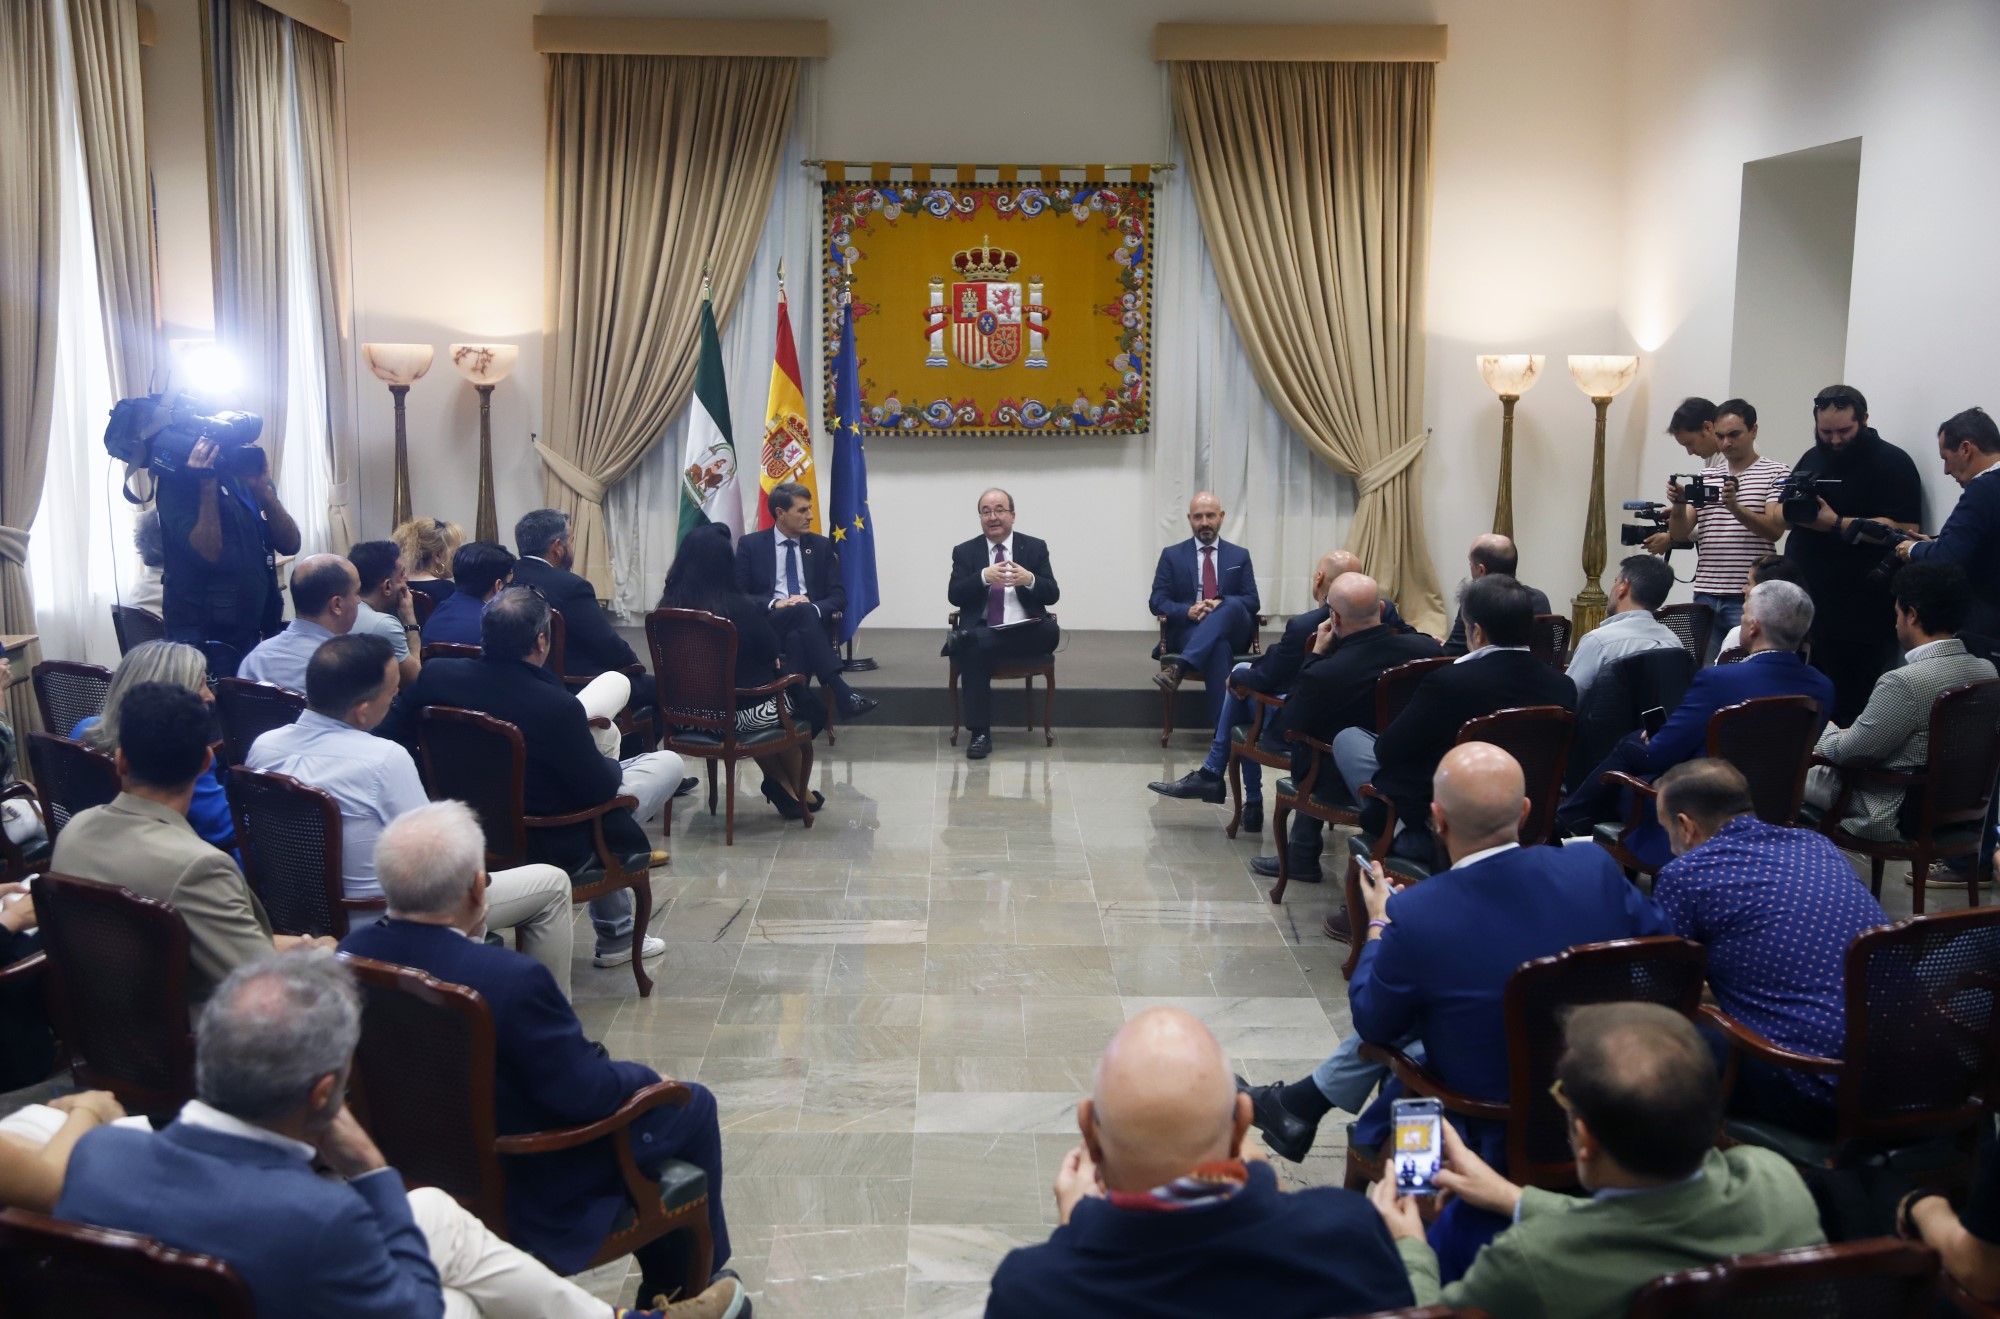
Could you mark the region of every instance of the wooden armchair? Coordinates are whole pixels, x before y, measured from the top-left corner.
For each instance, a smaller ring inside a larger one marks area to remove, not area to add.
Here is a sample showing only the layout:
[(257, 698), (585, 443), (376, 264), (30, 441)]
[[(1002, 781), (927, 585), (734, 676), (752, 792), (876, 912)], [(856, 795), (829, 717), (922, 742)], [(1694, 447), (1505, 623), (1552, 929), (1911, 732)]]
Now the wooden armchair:
[[(589, 684), (593, 678), (571, 675), (566, 671), (566, 623), (561, 611), (550, 605), (550, 647), (545, 666), (557, 675), (571, 692), (578, 692)], [(620, 710), (612, 721), (624, 737), (637, 736), (644, 745), (651, 747), (657, 744), (657, 728), (654, 715), (643, 713), (635, 716), (630, 710)], [(643, 677), (646, 671), (644, 664), (636, 660), (616, 670), (632, 678)]]
[(45, 731), (66, 738), (82, 719), (102, 714), (113, 677), (112, 671), (98, 665), (72, 661), (45, 660), (36, 664), (31, 671), (32, 687)]
[[(1663, 1005), (1693, 1019), (1700, 1005), (1707, 954), (1702, 945), (1668, 935), (1582, 944), (1523, 964), (1509, 977), (1502, 996), (1508, 1059), (1508, 1094), (1505, 1101), (1480, 1100), (1453, 1091), (1424, 1064), (1395, 1049), (1364, 1043), (1360, 1056), (1388, 1066), (1410, 1096), (1436, 1098), (1450, 1114), (1505, 1124), (1506, 1173), (1515, 1183), (1562, 1190), (1577, 1185), (1567, 1117), (1549, 1090), (1564, 1046), (1564, 1020), (1576, 1006), (1633, 1000)], [(1368, 1151), (1349, 1151), (1348, 1185), (1372, 1180), (1379, 1172)]]
[(130, 653), (135, 647), (148, 641), (165, 640), (165, 625), (160, 616), (147, 609), (117, 604), (110, 606), (114, 631), (121, 655)]
[(464, 800), (479, 817), (486, 838), (486, 859), (489, 870), (510, 868), (529, 863), (528, 831), (590, 827), (591, 860), (571, 873), (572, 903), (582, 903), (628, 888), (635, 894), (631, 965), (640, 996), (649, 996), (653, 982), (644, 969), (643, 945), (652, 911), (650, 872), (644, 865), (629, 869), (604, 836), (604, 818), (615, 810), (635, 808), (637, 800), (623, 794), (586, 809), (559, 815), (529, 815), (525, 807), (526, 749), (518, 727), (488, 714), (450, 707), (432, 706), (421, 710), (418, 720), (419, 753), (424, 779), (433, 798)]
[(1529, 644), (1531, 652), (1539, 659), (1560, 671), (1565, 669), (1571, 649), (1571, 642), (1574, 630), (1573, 622), (1568, 616), (1557, 614), (1536, 614), (1531, 628)]
[(343, 825), (339, 806), (332, 796), (286, 775), (256, 772), (240, 766), (228, 771), (224, 781), (246, 880), (262, 902), (276, 932), (312, 936), (329, 935), (337, 940), (347, 936), (351, 912), (384, 910), (385, 898), (355, 899), (346, 898), (342, 870)]
[(1920, 1319), (1934, 1313), (1941, 1260), (1929, 1246), (1891, 1237), (1740, 1256), (1655, 1279), (1634, 1295), (1629, 1319), (1749, 1319), (1753, 1316), (1795, 1316), (1799, 1319), (1847, 1319), (1851, 1316), (1875, 1319)]
[(292, 724), (306, 708), (306, 699), (302, 693), (279, 685), (226, 676), (215, 681), (216, 708), (224, 734), (224, 761), (229, 766), (241, 765), (246, 759), (251, 745), (265, 732)]
[(496, 1052), (492, 1014), (479, 993), (413, 969), (348, 955), (363, 995), (362, 1030), (355, 1058), (355, 1075), (367, 1126), (386, 1158), (411, 1185), (436, 1187), (450, 1194), (502, 1239), (508, 1237), (505, 1156), (547, 1154), (607, 1141), (632, 1203), (632, 1221), (611, 1231), (585, 1268), (596, 1268), (673, 1232), (692, 1235), (682, 1295), (695, 1295), (710, 1283), (713, 1247), (708, 1225), (706, 1177), (692, 1165), (672, 1160), (656, 1177), (640, 1171), (632, 1146), (631, 1124), (659, 1106), (685, 1106), (692, 1098), (687, 1086), (667, 1079), (634, 1091), (616, 1110), (592, 1123), (558, 1130), (501, 1136), (495, 1112)]
[(62, 1221), (19, 1209), (0, 1210), (0, 1291), (7, 1315), (23, 1319), (81, 1315), (117, 1315), (127, 1319), (255, 1319), (251, 1292), (238, 1274), (223, 1260), (170, 1248), (149, 1237)]
[(129, 1111), (170, 1118), (194, 1093), (194, 1046), (189, 1025), (189, 937), (183, 917), (170, 905), (119, 886), (47, 872), (35, 882), (33, 894), (42, 935), (56, 1033), (70, 1053), (72, 1074), (79, 1088), (111, 1090)]
[[(0, 829), (0, 883), (18, 882), (33, 871), (47, 849), (45, 844), (37, 846), (32, 854), (17, 844)], [(38, 812), (41, 808), (40, 798), (34, 785), (17, 780), (0, 787), (0, 806), (11, 800), (21, 800), (32, 804)]]
[[(1159, 742), (1163, 748), (1168, 744), (1175, 726), (1175, 704), (1178, 690), (1162, 687), (1162, 728)], [(1260, 613), (1253, 616), (1253, 634), (1244, 652), (1234, 655), (1232, 664), (1248, 662), (1261, 652), (1261, 629), (1269, 623), (1269, 616)], [(1168, 616), (1155, 614), (1155, 621), (1159, 628), (1159, 639), (1152, 653), (1152, 659), (1161, 662), (1178, 657), (1168, 649)], [(1201, 673), (1190, 669), (1181, 681), (1192, 680), (1206, 686), (1206, 679)], [(1235, 837), (1233, 830), (1229, 836)]]
[(411, 589), (410, 594), (413, 614), (419, 629), (427, 622), (439, 603), (438, 599), (425, 591)]
[[(1003, 659), (996, 662), (991, 677), (996, 682), (1018, 679), (1023, 680), (1024, 706), (1028, 711), (1025, 731), (1032, 732), (1032, 708), (1029, 704), (1034, 678), (1041, 677), (1045, 689), (1044, 712), (1045, 745), (1053, 746), (1053, 701), (1056, 688), (1053, 651), (1035, 655)], [(953, 719), (950, 745), (957, 746), (960, 727), (960, 671), (957, 656), (953, 653), (948, 660), (948, 690)], [(947, 628), (955, 631), (960, 626), (961, 612), (953, 609), (947, 616)], [(1046, 617), (1055, 618), (1052, 611)]]
[(60, 833), (73, 816), (93, 807), (109, 804), (122, 789), (113, 757), (79, 742), (39, 731), (27, 734), (27, 753), (51, 850)]
[(435, 659), (453, 658), (478, 659), (482, 654), (482, 647), (462, 643), (444, 642), (432, 642), (423, 645), (420, 652), (420, 661), (427, 663)]
[(1704, 663), (1715, 620), (1715, 612), (1710, 605), (1690, 602), (1665, 606), (1654, 612), (1654, 617), (1678, 637), (1698, 668)]
[(1579, 703), (1576, 740), (1565, 776), (1565, 791), (1580, 788), (1622, 738), (1642, 726), (1644, 712), (1656, 708), (1671, 710), (1681, 702), (1698, 666), (1684, 648), (1653, 648), (1625, 656), (1603, 667)]
[[(1886, 860), (1909, 861), (1913, 888), (1912, 911), (1924, 912), (1926, 882), (1933, 863), (1952, 856), (1972, 856), (1965, 878), (1969, 905), (1979, 904), (1979, 873), (1989, 844), (1984, 824), (2000, 769), (2000, 679), (1987, 679), (1947, 690), (1934, 703), (1929, 724), (1928, 763), (1921, 771), (1899, 772), (1871, 766), (1838, 766), (1815, 753), (1812, 763), (1836, 768), (1841, 785), (1835, 801), (1819, 822), (1820, 829), (1841, 848), (1870, 858), (1872, 891), (1879, 898)], [(1911, 837), (1885, 840), (1857, 837), (1840, 824), (1856, 787), (1901, 787), (1907, 793), (1904, 818), (1915, 826)]]
[[(802, 674), (786, 674), (752, 689), (735, 687), (738, 636), (731, 621), (705, 611), (659, 608), (647, 614), (645, 628), (658, 686), (658, 708), (666, 727), (663, 745), (686, 758), (703, 757), (708, 767), (708, 806), (712, 816), (717, 808), (716, 764), (722, 761), (726, 783), (725, 845), (733, 845), (736, 764), (741, 760), (800, 748), (802, 759), (798, 782), (787, 785), (801, 808), (804, 828), (812, 828), (814, 813), (810, 782), (813, 759), (813, 729), (796, 722), (786, 692), (808, 682)], [(738, 736), (736, 718), (740, 700), (774, 699), (780, 725), (746, 737)]]
[(1726, 1125), (1731, 1137), (1777, 1150), (1800, 1164), (1828, 1167), (1902, 1146), (1963, 1134), (1988, 1113), (2000, 1072), (2000, 910), (1992, 907), (1917, 916), (1861, 933), (1848, 948), (1845, 961), (1844, 1058), (1830, 1058), (1787, 1051), (1711, 1004), (1702, 1009), (1704, 1019), (1727, 1035), (1733, 1051), (1724, 1082), (1733, 1081), (1737, 1053), (1783, 1068), (1832, 1076), (1835, 1080), (1835, 1135), (1829, 1143), (1766, 1122), (1732, 1119)]
[[(1798, 822), (1809, 760), (1825, 719), (1817, 703), (1807, 696), (1760, 697), (1716, 710), (1708, 723), (1706, 755), (1733, 763), (1748, 779), (1757, 817), (1773, 824), (1791, 827)], [(1624, 869), (1651, 875), (1657, 868), (1631, 851), (1631, 838), (1654, 818), (1656, 790), (1651, 783), (1633, 774), (1612, 771), (1601, 780), (1630, 790), (1626, 819), (1622, 823), (1597, 825), (1592, 836)]]

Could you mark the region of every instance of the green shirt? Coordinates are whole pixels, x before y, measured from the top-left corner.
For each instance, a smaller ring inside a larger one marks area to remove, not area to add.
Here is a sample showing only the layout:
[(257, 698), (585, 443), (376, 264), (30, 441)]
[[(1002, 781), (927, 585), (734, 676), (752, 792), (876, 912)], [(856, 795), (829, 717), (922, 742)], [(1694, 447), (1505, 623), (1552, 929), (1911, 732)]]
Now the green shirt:
[(1700, 1177), (1657, 1190), (1603, 1198), (1579, 1198), (1534, 1188), (1523, 1190), (1517, 1222), (1483, 1248), (1462, 1280), (1440, 1288), (1436, 1256), (1420, 1238), (1397, 1240), (1418, 1303), (1478, 1308), (1495, 1318), (1623, 1319), (1635, 1291), (1653, 1279), (1738, 1254), (1824, 1244), (1816, 1206), (1796, 1170), (1778, 1154), (1753, 1146), (1708, 1153)]

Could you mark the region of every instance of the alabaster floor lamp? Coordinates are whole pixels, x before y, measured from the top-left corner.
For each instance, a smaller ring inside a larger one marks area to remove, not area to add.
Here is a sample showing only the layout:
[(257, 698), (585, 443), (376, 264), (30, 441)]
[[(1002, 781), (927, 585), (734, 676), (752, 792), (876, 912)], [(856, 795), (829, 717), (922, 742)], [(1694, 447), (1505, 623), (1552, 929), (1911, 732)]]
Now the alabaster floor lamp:
[(1476, 355), (1476, 364), (1485, 383), (1498, 395), (1503, 408), (1499, 480), (1492, 529), (1497, 534), (1513, 537), (1512, 479), (1514, 411), (1516, 403), (1536, 382), (1545, 363), (1545, 356), (1538, 354), (1513, 354), (1509, 355)]
[(363, 357), (373, 374), (388, 384), (393, 401), (394, 417), (394, 479), (392, 503), (392, 526), (400, 526), (412, 517), (412, 501), (408, 462), (405, 405), (410, 386), (428, 372), (434, 360), (434, 347), (428, 344), (390, 343), (364, 343), (362, 347)]
[(480, 449), (477, 511), (475, 523), (475, 540), (497, 542), (499, 535), (494, 490), (490, 422), (490, 401), (494, 387), (510, 373), (518, 358), (519, 348), (515, 344), (450, 344), (450, 350), (455, 368), (474, 385), (480, 395)]
[(1579, 638), (1603, 622), (1608, 601), (1600, 581), (1607, 557), (1604, 506), (1604, 473), (1607, 413), (1610, 402), (1635, 379), (1639, 358), (1627, 355), (1572, 355), (1567, 358), (1569, 371), (1578, 388), (1593, 400), (1595, 412), (1592, 470), (1582, 556), (1585, 585), (1572, 601), (1572, 616), (1575, 635)]

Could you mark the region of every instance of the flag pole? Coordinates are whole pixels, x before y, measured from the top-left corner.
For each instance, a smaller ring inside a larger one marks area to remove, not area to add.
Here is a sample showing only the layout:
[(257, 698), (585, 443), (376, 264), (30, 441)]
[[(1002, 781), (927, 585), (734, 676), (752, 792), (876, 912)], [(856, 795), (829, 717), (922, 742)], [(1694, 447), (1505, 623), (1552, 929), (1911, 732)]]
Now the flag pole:
[[(875, 659), (865, 656), (857, 657), (855, 653), (855, 638), (860, 630), (858, 624), (854, 636), (850, 636), (845, 645), (845, 655), (841, 663), (841, 672), (876, 672), (879, 667)], [(845, 262), (841, 260), (839, 296), (841, 305), (845, 307), (851, 300), (851, 278)], [(780, 279), (782, 291), (782, 260), (780, 266)]]

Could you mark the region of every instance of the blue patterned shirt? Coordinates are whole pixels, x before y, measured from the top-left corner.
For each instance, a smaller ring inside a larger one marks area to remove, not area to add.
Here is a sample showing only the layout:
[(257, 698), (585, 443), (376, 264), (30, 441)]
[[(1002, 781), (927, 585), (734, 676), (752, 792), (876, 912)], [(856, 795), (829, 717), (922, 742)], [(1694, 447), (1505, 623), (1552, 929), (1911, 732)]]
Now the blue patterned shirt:
[[(1853, 939), (1867, 929), (1889, 923), (1889, 918), (1830, 840), (1811, 830), (1774, 826), (1747, 814), (1730, 821), (1709, 841), (1670, 861), (1658, 874), (1653, 897), (1676, 933), (1707, 945), (1709, 981), (1721, 1009), (1785, 1049), (1828, 1057), (1844, 1056), (1844, 958)], [(1836, 1080), (1830, 1076), (1786, 1070), (1783, 1074), (1803, 1095), (1823, 1104), (1831, 1102)]]

